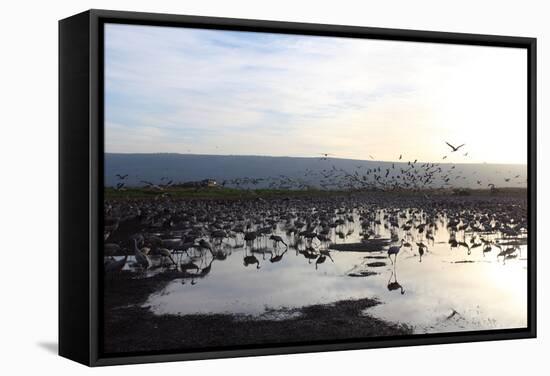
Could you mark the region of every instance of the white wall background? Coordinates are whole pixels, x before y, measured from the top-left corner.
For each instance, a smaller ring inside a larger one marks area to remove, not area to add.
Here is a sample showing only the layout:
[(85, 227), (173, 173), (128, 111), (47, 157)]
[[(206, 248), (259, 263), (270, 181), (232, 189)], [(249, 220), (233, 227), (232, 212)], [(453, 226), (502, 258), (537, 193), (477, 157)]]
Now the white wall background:
[[(221, 0), (154, 1), (136, 0), (62, 1), (52, 2), (11, 1), (3, 3), (0, 38), (0, 87), (2, 98), (0, 113), (0, 280), (0, 373), (5, 375), (38, 372), (61, 375), (97, 374), (114, 375), (169, 374), (203, 374), (276, 375), (303, 372), (320, 375), (339, 374), (382, 374), (463, 375), (471, 372), (505, 375), (528, 374), (547, 367), (550, 332), (548, 318), (548, 254), (541, 241), (550, 222), (539, 214), (539, 294), (539, 339), (527, 340), (355, 351), (283, 356), (88, 369), (55, 355), (57, 338), (57, 39), (57, 20), (90, 8), (96, 8), (338, 24), (525, 36), (538, 37), (538, 64), (539, 166), (549, 163), (549, 152), (542, 148), (549, 143), (548, 130), (544, 128), (549, 99), (550, 77), (545, 67), (549, 67), (550, 27), (545, 1), (493, 1), (465, 0), (450, 2), (432, 0), (356, 1), (339, 0), (324, 3), (318, 1), (280, 0), (275, 1)], [(548, 174), (539, 167), (538, 213), (548, 209)]]

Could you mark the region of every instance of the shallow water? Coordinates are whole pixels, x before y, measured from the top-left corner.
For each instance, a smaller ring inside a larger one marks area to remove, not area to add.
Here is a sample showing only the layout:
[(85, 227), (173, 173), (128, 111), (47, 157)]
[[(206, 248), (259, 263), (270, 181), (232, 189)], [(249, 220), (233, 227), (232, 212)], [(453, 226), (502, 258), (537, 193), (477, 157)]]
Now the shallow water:
[[(468, 255), (465, 248), (451, 249), (448, 243), (449, 235), (442, 217), (435, 235), (435, 243), (430, 245), (420, 261), (415, 241), (411, 240), (413, 249), (402, 247), (395, 264), (390, 261), (385, 250), (378, 252), (340, 252), (333, 249), (323, 263), (316, 264), (317, 258), (308, 259), (301, 253), (305, 248), (305, 242), (296, 242), (295, 236), (286, 236), (279, 224), (276, 232), (290, 245), (287, 250), (281, 243), (275, 252), (271, 241), (264, 240), (251, 247), (238, 245), (243, 241), (227, 240), (215, 248), (227, 256), (224, 260), (213, 260), (203, 253), (194, 259), (201, 269), (212, 267), (202, 276), (175, 279), (160, 291), (151, 295), (146, 303), (156, 314), (203, 314), (228, 313), (263, 319), (285, 319), (297, 317), (296, 308), (308, 305), (332, 303), (344, 299), (375, 298), (383, 304), (365, 310), (366, 314), (390, 321), (410, 325), (417, 333), (526, 327), (527, 320), (527, 246), (521, 246), (521, 255), (514, 259), (502, 260), (496, 248), (484, 255), (482, 247), (476, 248)], [(347, 222), (333, 230), (331, 236), (334, 243), (359, 243), (361, 230), (358, 217), (355, 213), (353, 222)], [(391, 235), (383, 225), (376, 225), (373, 229), (379, 237), (386, 238)], [(244, 265), (244, 256), (255, 255), (260, 264)], [(318, 240), (314, 240), (314, 248), (324, 248)], [(335, 233), (351, 234), (342, 239)], [(417, 239), (418, 235), (413, 229), (412, 236)], [(457, 232), (457, 240), (465, 235)], [(469, 243), (470, 233), (465, 238)], [(271, 253), (261, 252), (269, 249)], [(400, 238), (405, 234), (400, 231)]]

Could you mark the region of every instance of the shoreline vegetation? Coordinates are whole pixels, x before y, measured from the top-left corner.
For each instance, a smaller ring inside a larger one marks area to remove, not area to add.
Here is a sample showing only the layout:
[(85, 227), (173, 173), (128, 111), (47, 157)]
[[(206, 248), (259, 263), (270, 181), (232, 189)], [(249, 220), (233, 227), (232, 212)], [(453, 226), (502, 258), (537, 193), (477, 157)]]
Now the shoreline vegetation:
[(311, 189), (296, 190), (276, 189), (244, 189), (217, 187), (183, 188), (177, 187), (168, 187), (161, 190), (144, 187), (129, 187), (123, 190), (118, 190), (112, 187), (104, 187), (104, 199), (147, 199), (165, 197), (188, 199), (235, 199), (258, 198), (289, 197), (317, 197), (334, 196), (356, 194), (380, 194), (430, 197), (430, 195), (445, 196), (514, 196), (527, 195), (527, 188), (501, 188), (496, 192), (489, 189), (470, 189), (466, 188), (444, 189), (434, 189), (412, 190), (403, 189), (387, 190), (378, 189), (360, 190), (333, 190)]
[[(270, 344), (270, 345), (345, 339), (357, 339), (380, 336), (408, 335), (413, 333), (412, 328), (403, 324), (387, 322), (364, 314), (364, 310), (382, 303), (375, 299), (366, 298), (354, 300), (343, 300), (328, 304), (320, 304), (305, 306), (289, 310), (284, 308), (266, 311), (267, 318), (230, 314), (156, 315), (144, 304), (150, 294), (159, 291), (175, 277), (161, 274), (146, 278), (135, 278), (134, 272), (124, 272), (114, 281), (106, 279), (104, 293), (104, 352), (120, 354), (130, 352), (149, 351), (153, 349), (160, 351), (181, 350), (222, 347), (227, 345), (229, 338), (232, 346), (240, 346)], [(277, 314), (286, 315), (291, 314), (290, 318), (278, 319)], [(118, 333), (115, 337), (109, 333)]]

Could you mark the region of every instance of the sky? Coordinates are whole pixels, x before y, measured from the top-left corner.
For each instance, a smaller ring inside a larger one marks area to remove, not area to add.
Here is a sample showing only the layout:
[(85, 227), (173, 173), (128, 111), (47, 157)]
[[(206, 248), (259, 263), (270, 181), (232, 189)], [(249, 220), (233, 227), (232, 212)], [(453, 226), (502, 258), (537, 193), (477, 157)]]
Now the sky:
[[(332, 158), (369, 159), (395, 161), (403, 154), (403, 160), (440, 161), (467, 163), (510, 163), (525, 164), (527, 160), (527, 54), (525, 49), (277, 34), (134, 25), (106, 24), (105, 30), (105, 151), (116, 153), (174, 153), (316, 157), (328, 152)], [(456, 146), (466, 144), (459, 152), (451, 153), (446, 141)]]

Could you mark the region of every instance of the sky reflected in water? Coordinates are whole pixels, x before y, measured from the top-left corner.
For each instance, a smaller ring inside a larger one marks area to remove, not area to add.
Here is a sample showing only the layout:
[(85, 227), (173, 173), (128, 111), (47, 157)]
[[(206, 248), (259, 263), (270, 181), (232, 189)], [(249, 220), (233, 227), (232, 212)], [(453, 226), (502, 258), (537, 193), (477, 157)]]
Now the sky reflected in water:
[[(382, 304), (368, 309), (363, 313), (386, 320), (408, 324), (418, 333), (527, 327), (527, 247), (521, 245), (521, 254), (517, 258), (504, 260), (497, 256), (499, 249), (483, 254), (482, 247), (476, 248), (468, 255), (465, 248), (451, 249), (448, 243), (449, 235), (442, 221), (433, 244), (420, 260), (417, 247), (413, 244), (413, 249), (402, 248), (394, 266), (387, 257), (387, 252), (343, 252), (332, 250), (323, 263), (316, 264), (316, 259), (308, 259), (293, 246), (287, 249), (281, 244), (276, 253), (264, 253), (260, 250), (251, 251), (248, 247), (235, 248), (233, 243), (223, 245), (224, 250), (229, 253), (226, 259), (212, 261), (211, 272), (201, 278), (173, 280), (163, 289), (151, 295), (146, 303), (157, 314), (203, 314), (226, 313), (252, 316), (258, 319), (291, 318), (297, 314), (291, 310), (307, 305), (332, 303), (344, 299), (377, 298)], [(336, 230), (349, 235), (342, 239), (333, 234), (334, 244), (359, 242), (360, 225), (357, 219)], [(244, 265), (243, 258), (252, 255), (256, 256), (260, 264)], [(379, 224), (375, 229), (379, 237), (389, 237), (389, 231)], [(292, 244), (294, 239), (279, 231), (288, 244)], [(262, 249), (271, 249), (271, 242), (264, 241), (263, 245)], [(273, 316), (273, 310), (282, 310), (278, 316)]]

